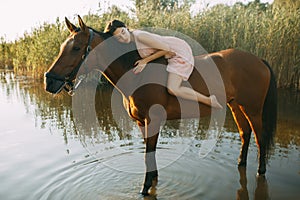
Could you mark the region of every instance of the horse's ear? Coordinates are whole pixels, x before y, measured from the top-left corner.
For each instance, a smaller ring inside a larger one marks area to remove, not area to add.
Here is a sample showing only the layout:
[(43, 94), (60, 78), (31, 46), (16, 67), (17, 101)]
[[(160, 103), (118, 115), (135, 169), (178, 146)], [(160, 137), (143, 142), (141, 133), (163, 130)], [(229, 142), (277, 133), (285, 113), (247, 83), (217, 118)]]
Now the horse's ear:
[(80, 16), (78, 14), (78, 17), (79, 25), (82, 31), (86, 31), (87, 29), (87, 27)]
[(78, 28), (68, 20), (66, 16), (65, 19), (65, 20), (67, 27), (71, 33), (76, 32), (74, 31)]

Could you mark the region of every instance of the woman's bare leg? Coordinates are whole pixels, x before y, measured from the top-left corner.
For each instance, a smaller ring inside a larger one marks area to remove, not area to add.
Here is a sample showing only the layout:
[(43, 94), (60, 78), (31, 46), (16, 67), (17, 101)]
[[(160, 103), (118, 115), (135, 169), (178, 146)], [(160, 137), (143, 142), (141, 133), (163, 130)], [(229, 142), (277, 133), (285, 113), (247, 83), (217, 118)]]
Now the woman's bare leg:
[(175, 96), (177, 96), (186, 99), (196, 101), (198, 101), (207, 105), (217, 108), (222, 108), (222, 107), (217, 100), (215, 96), (216, 95), (210, 95), (212, 96), (208, 97), (192, 89), (181, 85), (183, 80), (182, 77), (174, 73), (170, 73), (169, 72), (167, 85), (169, 93)]

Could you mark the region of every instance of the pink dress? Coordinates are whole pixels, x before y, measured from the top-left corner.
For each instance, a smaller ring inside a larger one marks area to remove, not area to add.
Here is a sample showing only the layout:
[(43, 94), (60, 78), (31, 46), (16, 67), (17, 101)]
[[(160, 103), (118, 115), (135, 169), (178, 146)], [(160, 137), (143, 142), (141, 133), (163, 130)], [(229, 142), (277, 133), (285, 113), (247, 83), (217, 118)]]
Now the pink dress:
[[(192, 50), (188, 43), (181, 39), (176, 37), (166, 36), (162, 36), (160, 35), (147, 32), (147, 34), (149, 34), (164, 43), (169, 47), (169, 51), (176, 53), (176, 55), (170, 58), (166, 58), (168, 59), (167, 71), (171, 73), (174, 73), (181, 76), (185, 82), (186, 81), (187, 81), (193, 70), (194, 64), (194, 59), (193, 55)], [(141, 33), (146, 33), (143, 31), (139, 30), (135, 30), (131, 33), (133, 33), (138, 51), (141, 57), (144, 58), (149, 56), (159, 50), (149, 46), (148, 46), (138, 40), (136, 36)]]

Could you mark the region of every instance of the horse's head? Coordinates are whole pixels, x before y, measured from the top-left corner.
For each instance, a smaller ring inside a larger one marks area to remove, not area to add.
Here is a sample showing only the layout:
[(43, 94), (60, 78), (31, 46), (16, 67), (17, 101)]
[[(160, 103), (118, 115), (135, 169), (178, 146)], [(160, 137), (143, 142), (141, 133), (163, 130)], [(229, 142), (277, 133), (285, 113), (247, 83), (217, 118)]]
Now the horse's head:
[(96, 40), (93, 30), (86, 26), (80, 16), (78, 16), (79, 23), (79, 27), (74, 26), (66, 17), (65, 20), (66, 24), (70, 32), (70, 34), (61, 46), (60, 52), (57, 58), (53, 63), (49, 69), (45, 74), (45, 89), (49, 92), (55, 94), (59, 93), (63, 89), (69, 92), (70, 91), (72, 92), (74, 88), (74, 81), (81, 66), (85, 59), (88, 55), (92, 48), (96, 46)]

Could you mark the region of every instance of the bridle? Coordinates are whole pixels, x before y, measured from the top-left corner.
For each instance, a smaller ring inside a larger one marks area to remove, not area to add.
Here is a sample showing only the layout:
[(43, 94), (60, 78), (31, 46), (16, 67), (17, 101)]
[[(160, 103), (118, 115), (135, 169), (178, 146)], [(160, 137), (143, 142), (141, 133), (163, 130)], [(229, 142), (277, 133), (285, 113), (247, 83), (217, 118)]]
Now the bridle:
[(76, 84), (74, 85), (73, 81), (76, 77), (79, 70), (81, 66), (82, 65), (92, 49), (91, 45), (92, 39), (93, 41), (94, 34), (93, 30), (89, 28), (89, 37), (88, 44), (86, 48), (85, 52), (82, 56), (80, 61), (77, 65), (71, 72), (70, 74), (66, 76), (62, 76), (54, 73), (48, 72), (45, 73), (45, 77), (52, 79), (53, 79), (62, 83), (60, 87), (56, 93), (57, 94), (63, 89), (71, 96), (73, 96), (75, 91), (81, 82), (84, 78), (80, 77)]

